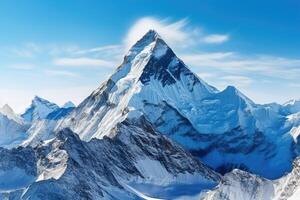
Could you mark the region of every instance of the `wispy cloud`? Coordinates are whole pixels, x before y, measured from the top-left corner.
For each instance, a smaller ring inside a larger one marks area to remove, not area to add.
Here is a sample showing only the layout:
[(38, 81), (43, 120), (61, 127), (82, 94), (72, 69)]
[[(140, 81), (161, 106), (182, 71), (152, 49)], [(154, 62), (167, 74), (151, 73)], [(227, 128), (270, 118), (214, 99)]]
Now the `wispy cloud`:
[(40, 47), (37, 44), (30, 42), (19, 47), (15, 47), (11, 48), (8, 52), (8, 54), (12, 54), (11, 55), (23, 58), (32, 58), (41, 51)]
[(197, 73), (198, 76), (204, 79), (206, 79), (211, 78), (216, 76), (216, 74), (205, 72), (200, 72), (202, 73)]
[(225, 42), (229, 40), (230, 39), (229, 35), (216, 34), (212, 34), (212, 35), (205, 36), (202, 40), (204, 43), (213, 44), (220, 44)]
[(250, 78), (245, 76), (229, 75), (230, 76), (225, 76), (221, 77), (221, 81), (222, 80), (224, 81), (226, 85), (231, 85), (239, 87), (245, 87), (251, 84), (254, 81)]
[(170, 45), (178, 45), (183, 44), (184, 40), (186, 45), (188, 41), (192, 38), (190, 33), (186, 32), (185, 29), (188, 23), (189, 22), (185, 19), (173, 22), (169, 22), (168, 20), (161, 20), (151, 17), (144, 17), (135, 22), (131, 28), (129, 30), (124, 40), (125, 46), (127, 50), (146, 33), (149, 29), (153, 29), (157, 31)]
[(227, 41), (230, 39), (229, 35), (216, 34), (206, 35), (201, 27), (196, 26), (192, 26), (187, 19), (181, 19), (177, 21), (172, 21), (169, 19), (159, 19), (151, 17), (143, 17), (134, 23), (132, 27), (129, 30), (124, 40), (125, 47), (127, 49), (131, 46), (146, 33), (149, 29), (153, 29), (157, 31), (166, 41), (171, 47), (176, 48), (183, 48), (193, 46), (198, 44), (202, 42), (210, 44), (222, 43)]
[(286, 79), (295, 79), (299, 77), (300, 69), (300, 60), (280, 57), (261, 55), (243, 55), (238, 53), (228, 52), (215, 52), (211, 53), (185, 54), (181, 55), (181, 57), (188, 65), (202, 69), (208, 68), (217, 70), (219, 72), (225, 72), (235, 74), (247, 74), (248, 76), (252, 74), (275, 78)]
[(70, 71), (62, 70), (47, 70), (43, 71), (48, 75), (57, 76), (64, 76), (73, 77), (77, 77), (80, 75), (78, 74)]
[(12, 64), (7, 67), (7, 68), (17, 70), (23, 70), (27, 71), (35, 69), (37, 67), (33, 64), (29, 63), (14, 63), (16, 64)]
[(85, 57), (79, 57), (77, 58), (58, 58), (53, 61), (54, 64), (60, 66), (78, 67), (114, 67), (112, 62), (100, 59), (89, 58)]
[(99, 52), (107, 52), (107, 51), (111, 52), (111, 51), (115, 52), (119, 52), (122, 47), (121, 45), (105, 45), (107, 46), (93, 47), (95, 48), (86, 49), (75, 51), (75, 54), (85, 54)]

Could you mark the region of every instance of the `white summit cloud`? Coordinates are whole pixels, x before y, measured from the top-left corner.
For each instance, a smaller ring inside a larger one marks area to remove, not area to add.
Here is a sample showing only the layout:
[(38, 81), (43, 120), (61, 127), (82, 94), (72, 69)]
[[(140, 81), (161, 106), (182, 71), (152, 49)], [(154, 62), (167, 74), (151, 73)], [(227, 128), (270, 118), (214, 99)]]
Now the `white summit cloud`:
[(198, 28), (188, 26), (188, 19), (183, 19), (176, 21), (171, 22), (170, 20), (166, 19), (161, 20), (156, 18), (150, 17), (143, 17), (135, 22), (131, 27), (125, 37), (124, 42), (126, 49), (127, 49), (131, 46), (139, 39), (149, 30), (152, 29), (156, 31), (165, 39), (167, 43), (174, 47), (183, 46), (189, 45), (199, 39), (196, 37), (200, 34), (200, 29)]

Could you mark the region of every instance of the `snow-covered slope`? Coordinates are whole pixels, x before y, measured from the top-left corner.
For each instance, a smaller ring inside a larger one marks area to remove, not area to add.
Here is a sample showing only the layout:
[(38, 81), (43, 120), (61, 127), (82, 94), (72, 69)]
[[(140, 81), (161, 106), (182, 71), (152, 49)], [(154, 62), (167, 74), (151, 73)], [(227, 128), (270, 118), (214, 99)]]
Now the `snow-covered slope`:
[(9, 105), (4, 105), (0, 110), (0, 146), (3, 147), (10, 148), (21, 143), (27, 136), (26, 132), (29, 127), (21, 117), (14, 113), (14, 112), (11, 107), (7, 106)]
[[(0, 110), (0, 146), (3, 147), (10, 148), (18, 146), (22, 144), (29, 144), (29, 141), (31, 141), (34, 135), (37, 142), (44, 139), (48, 139), (44, 133), (46, 132), (48, 133), (53, 130), (58, 120), (64, 117), (70, 113), (74, 108), (74, 104), (68, 102), (64, 107), (60, 108), (55, 104), (36, 96), (32, 101), (32, 103), (25, 113), (20, 116), (14, 113), (14, 112), (8, 105), (4, 105)], [(43, 137), (39, 137), (36, 135), (43, 135)], [(40, 130), (48, 130), (43, 132)]]
[(293, 167), (291, 172), (287, 174), (283, 177), (279, 179), (271, 181), (250, 173), (243, 171), (239, 170), (235, 170), (225, 175), (219, 185), (214, 189), (202, 195), (202, 200), (218, 200), (222, 199), (231, 200), (241, 200), (239, 199), (248, 200), (298, 200), (300, 197), (300, 157), (295, 159), (293, 163)]
[[(179, 146), (175, 144), (161, 134), (154, 131), (150, 124), (146, 121), (142, 121), (133, 123), (127, 120), (115, 126), (114, 133), (115, 137), (111, 139), (106, 136), (103, 140), (93, 139), (89, 142), (83, 142), (78, 136), (67, 129), (65, 129), (56, 134), (55, 138), (40, 144), (35, 148), (27, 147), (10, 150), (0, 149), (0, 156), (5, 159), (0, 159), (0, 174), (8, 174), (12, 170), (23, 177), (27, 178), (21, 181), (16, 177), (9, 180), (5, 179), (0, 179), (0, 194), (13, 198), (22, 199), (116, 199), (142, 199), (147, 196), (159, 198), (158, 193), (152, 193), (149, 191), (145, 194), (134, 187), (137, 185), (143, 184), (150, 188), (152, 186), (162, 190), (169, 186), (179, 185), (201, 185), (197, 192), (214, 187), (220, 179), (219, 175), (214, 172), (187, 153)], [(181, 195), (185, 195), (184, 191)]]
[(290, 114), (297, 113), (295, 112), (300, 112), (300, 100), (291, 100), (289, 101), (284, 104), (283, 103), (284, 110), (288, 112)]
[(59, 105), (58, 107), (57, 105), (37, 96), (32, 100), (32, 102), (29, 108), (26, 109), (25, 113), (24, 113), (21, 115), (26, 121), (31, 123), (36, 121), (39, 120), (44, 119), (48, 116), (47, 115), (56, 110), (59, 109)]
[(295, 142), (289, 133), (293, 126), (286, 123), (287, 118), (275, 104), (264, 105), (258, 105), (254, 103), (234, 87), (230, 86), (223, 91), (219, 91), (206, 83), (198, 77), (180, 60), (155, 31), (150, 31), (130, 49), (123, 62), (109, 79), (105, 82), (86, 99), (69, 115), (55, 126), (56, 131), (66, 126), (78, 133), (81, 139), (88, 141), (94, 138), (112, 137), (110, 134), (112, 129), (119, 123), (126, 119), (135, 119), (142, 115), (146, 117), (158, 131), (168, 136), (182, 145), (196, 156), (215, 169), (224, 173), (234, 168), (241, 168), (271, 178), (276, 178), (283, 175), (286, 171), (290, 170), (295, 153), (293, 147)]

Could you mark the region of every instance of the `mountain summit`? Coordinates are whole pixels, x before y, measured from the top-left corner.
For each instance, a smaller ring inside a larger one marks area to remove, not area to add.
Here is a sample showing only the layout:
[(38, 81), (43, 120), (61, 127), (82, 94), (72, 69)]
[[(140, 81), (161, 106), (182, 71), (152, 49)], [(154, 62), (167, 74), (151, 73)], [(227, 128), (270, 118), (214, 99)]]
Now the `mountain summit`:
[(56, 110), (60, 108), (56, 105), (57, 104), (52, 103), (47, 100), (37, 96), (35, 96), (31, 103), (30, 107), (26, 109), (25, 113), (24, 113), (21, 115), (26, 121), (31, 123), (32, 122), (37, 120), (44, 119), (48, 116), (47, 115)]

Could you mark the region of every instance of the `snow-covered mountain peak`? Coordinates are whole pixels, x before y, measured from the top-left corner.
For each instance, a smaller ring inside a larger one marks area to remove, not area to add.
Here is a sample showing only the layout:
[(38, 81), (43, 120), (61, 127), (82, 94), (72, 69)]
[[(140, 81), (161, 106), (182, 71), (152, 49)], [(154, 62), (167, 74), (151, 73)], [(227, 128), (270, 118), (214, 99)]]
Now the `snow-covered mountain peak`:
[(76, 107), (74, 103), (70, 101), (66, 102), (62, 107), (63, 108), (72, 108)]
[(1, 108), (0, 109), (0, 114), (4, 115), (5, 116), (9, 119), (13, 120), (18, 123), (22, 124), (23, 122), (23, 121), (13, 110), (8, 104), (6, 104)]
[(27, 109), (26, 109), (25, 113), (21, 115), (27, 122), (31, 122), (37, 120), (44, 119), (48, 116), (47, 115), (56, 110), (59, 109), (59, 106), (54, 103), (52, 103), (47, 100), (37, 96), (35, 96), (29, 108)]
[(14, 112), (12, 108), (7, 104), (5, 104), (1, 109), (0, 107), (0, 112), (3, 114), (7, 115), (11, 115), (15, 113)]
[(15, 146), (16, 145), (20, 144), (23, 139), (26, 138), (26, 131), (29, 127), (20, 116), (16, 114), (10, 106), (6, 104), (1, 108), (0, 109), (0, 147), (11, 148)]
[[(130, 49), (123, 62), (111, 77), (89, 96), (84, 102), (79, 105), (64, 123), (77, 123), (75, 118), (79, 120), (76, 128), (74, 132), (79, 133), (84, 140), (89, 140), (94, 137), (101, 138), (105, 135), (110, 134), (110, 130), (118, 123), (130, 116), (137, 116), (134, 114), (149, 112), (145, 110), (150, 104), (162, 106), (173, 106), (175, 110), (179, 110), (182, 114), (195, 105), (202, 99), (216, 93), (217, 90), (203, 81), (188, 68), (175, 54), (172, 50), (155, 31), (151, 30)], [(84, 122), (83, 118), (89, 119), (91, 123), (82, 126), (78, 125)]]
[(222, 96), (226, 99), (233, 102), (234, 101), (241, 101), (246, 103), (249, 108), (255, 106), (255, 103), (240, 91), (235, 87), (233, 86), (227, 86), (223, 91), (218, 94)]
[(146, 34), (131, 47), (128, 53), (128, 55), (132, 54), (133, 53), (137, 53), (144, 49), (147, 46), (154, 42), (155, 42), (159, 39), (161, 39), (161, 38), (158, 33), (154, 30), (149, 30)]
[(298, 112), (300, 112), (300, 99), (296, 100), (297, 99), (292, 99), (294, 100), (291, 100), (283, 104), (283, 106), (286, 111), (287, 112), (289, 113), (287, 114), (292, 114)]

